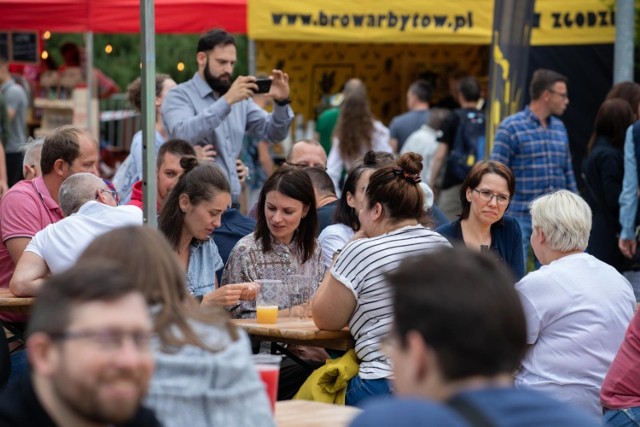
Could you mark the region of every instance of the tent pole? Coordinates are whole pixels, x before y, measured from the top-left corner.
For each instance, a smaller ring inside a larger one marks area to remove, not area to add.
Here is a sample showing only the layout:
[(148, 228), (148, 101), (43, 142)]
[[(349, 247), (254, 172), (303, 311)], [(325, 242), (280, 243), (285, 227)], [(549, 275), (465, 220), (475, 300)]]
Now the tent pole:
[(94, 75), (93, 71), (94, 67), (93, 65), (94, 55), (94, 33), (90, 31), (85, 33), (85, 68), (87, 88), (87, 118), (86, 122), (89, 133), (95, 137), (100, 146), (99, 135), (94, 135), (93, 131), (94, 129), (94, 121), (93, 104), (92, 102), (94, 94)]
[(143, 159), (143, 215), (145, 224), (152, 227), (157, 228), (157, 206), (156, 202), (157, 196), (155, 135), (155, 71), (156, 67), (155, 50), (155, 23), (154, 0), (141, 0), (140, 4), (141, 32), (141, 55), (142, 71), (141, 75), (142, 91), (141, 116)]
[(256, 50), (255, 41), (254, 39), (248, 38), (248, 67), (249, 75), (255, 76), (256, 70)]
[(614, 57), (614, 84), (624, 81), (634, 81), (634, 20), (635, 18), (634, 1), (630, 0), (616, 0), (616, 6), (615, 21), (616, 29), (615, 34)]

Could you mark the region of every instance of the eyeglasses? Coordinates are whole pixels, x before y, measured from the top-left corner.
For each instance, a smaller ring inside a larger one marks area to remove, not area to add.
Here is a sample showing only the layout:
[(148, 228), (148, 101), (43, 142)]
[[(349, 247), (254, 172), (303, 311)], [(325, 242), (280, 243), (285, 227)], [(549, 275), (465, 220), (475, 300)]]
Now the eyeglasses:
[[(116, 204), (119, 204), (119, 195), (117, 191), (116, 190), (104, 189), (97, 190), (102, 193), (106, 192), (110, 194), (111, 194), (112, 198), (115, 200)], [(98, 198), (98, 194), (96, 194), (96, 199)]]
[(292, 167), (301, 169), (311, 167), (321, 169), (325, 171), (327, 170), (326, 166), (323, 164), (311, 164), (304, 162), (298, 163), (294, 163), (286, 162), (286, 165)]
[(558, 92), (551, 89), (548, 89), (549, 92), (553, 94), (555, 94), (559, 96), (564, 99), (568, 99), (568, 93), (565, 92), (565, 93)]
[(486, 202), (490, 202), (495, 197), (497, 205), (506, 205), (509, 203), (510, 199), (508, 196), (494, 194), (490, 191), (486, 190), (478, 190), (474, 188), (473, 190), (479, 194), (480, 199)]
[(130, 332), (118, 330), (106, 329), (102, 330), (96, 330), (74, 331), (51, 335), (56, 340), (87, 340), (101, 349), (107, 351), (121, 350), (125, 339), (131, 339), (137, 350), (146, 352), (150, 350), (150, 345), (153, 333), (145, 331), (136, 331)]

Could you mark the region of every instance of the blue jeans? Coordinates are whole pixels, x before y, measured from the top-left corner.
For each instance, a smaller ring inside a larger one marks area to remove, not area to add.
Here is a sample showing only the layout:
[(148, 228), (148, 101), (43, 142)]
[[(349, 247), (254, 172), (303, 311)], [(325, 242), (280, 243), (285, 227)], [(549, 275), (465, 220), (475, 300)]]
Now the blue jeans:
[(369, 399), (373, 397), (386, 396), (391, 396), (392, 394), (390, 384), (387, 379), (363, 380), (358, 374), (348, 382), (346, 394), (346, 405), (361, 407)]
[(604, 414), (602, 420), (604, 426), (611, 427), (635, 427), (640, 426), (640, 407), (631, 407), (633, 408), (621, 409), (615, 409), (611, 410), (607, 409)]
[[(525, 271), (527, 268), (527, 264), (530, 245), (530, 239), (532, 232), (532, 225), (531, 218), (528, 214), (526, 217), (514, 217), (518, 223), (521, 229), (523, 250), (524, 261)], [(535, 268), (538, 269), (541, 265), (537, 258), (536, 258), (534, 253), (534, 260)]]

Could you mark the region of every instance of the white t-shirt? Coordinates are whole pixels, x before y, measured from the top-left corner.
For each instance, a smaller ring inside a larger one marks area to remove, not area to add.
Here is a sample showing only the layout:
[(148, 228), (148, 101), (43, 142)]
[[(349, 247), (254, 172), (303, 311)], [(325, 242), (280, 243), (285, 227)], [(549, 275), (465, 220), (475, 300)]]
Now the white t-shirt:
[(419, 154), (423, 157), (423, 168), (421, 172), (421, 176), (422, 182), (426, 183), (430, 182), (431, 176), (431, 171), (435, 154), (438, 148), (439, 143), (437, 141), (437, 132), (427, 125), (422, 125), (419, 129), (412, 133), (407, 139), (401, 149), (400, 154), (404, 154), (408, 152), (413, 152)]
[[(327, 161), (327, 173), (331, 178), (336, 189), (336, 196), (341, 197), (341, 188), (339, 188), (339, 184), (343, 169), (348, 172), (352, 166), (352, 160), (342, 159), (339, 148), (340, 141), (334, 137)], [(378, 121), (374, 121), (374, 125), (373, 134), (371, 138), (371, 150), (392, 153), (393, 151), (389, 143), (390, 137), (390, 133), (388, 128)], [(363, 156), (369, 149), (363, 145), (360, 156)]]
[(586, 253), (565, 256), (524, 277), (516, 286), (521, 298), (527, 322), (527, 343), (531, 345), (515, 378), (515, 386), (532, 388), (548, 394), (556, 398), (583, 408), (593, 415), (600, 418), (602, 414), (599, 396), (604, 377), (616, 354), (635, 309), (635, 298), (630, 283), (612, 267)]
[(123, 206), (113, 207), (94, 201), (89, 201), (80, 207), (79, 211), (55, 223), (49, 225), (34, 236), (24, 251), (34, 253), (44, 260), (53, 274), (61, 272), (72, 266), (83, 251), (96, 237), (118, 227), (133, 225), (142, 225), (143, 221), (142, 210), (135, 206)]
[(403, 259), (440, 248), (451, 246), (447, 240), (439, 234), (420, 225), (404, 227), (376, 237), (356, 240), (345, 247), (332, 267), (331, 272), (335, 279), (352, 291), (356, 299), (356, 306), (349, 323), (350, 331), (356, 342), (355, 349), (360, 362), (359, 374), (362, 379), (370, 380), (390, 377), (393, 373), (390, 362), (381, 350), (381, 339), (390, 332), (392, 320), (392, 304), (391, 291), (383, 274), (396, 270)]
[(326, 266), (330, 267), (332, 263), (334, 254), (339, 249), (343, 249), (344, 247), (355, 234), (352, 228), (343, 224), (333, 224), (326, 227), (320, 234), (318, 238), (318, 242), (322, 249), (323, 260)]

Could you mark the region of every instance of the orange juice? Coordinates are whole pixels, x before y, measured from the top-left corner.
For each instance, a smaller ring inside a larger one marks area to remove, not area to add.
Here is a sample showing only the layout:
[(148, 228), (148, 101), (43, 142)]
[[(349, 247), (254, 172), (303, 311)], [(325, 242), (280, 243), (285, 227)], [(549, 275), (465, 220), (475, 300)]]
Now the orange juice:
[(256, 315), (257, 323), (266, 324), (270, 324), (277, 323), (278, 313), (278, 306), (257, 306)]

